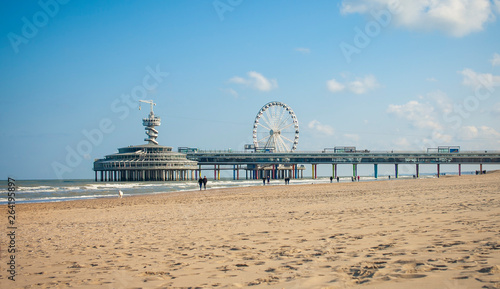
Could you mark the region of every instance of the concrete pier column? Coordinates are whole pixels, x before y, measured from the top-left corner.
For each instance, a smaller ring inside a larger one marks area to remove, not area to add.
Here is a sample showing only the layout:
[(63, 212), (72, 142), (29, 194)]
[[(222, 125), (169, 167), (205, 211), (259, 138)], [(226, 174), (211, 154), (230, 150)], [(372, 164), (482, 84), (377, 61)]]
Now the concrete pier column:
[(458, 175), (461, 176), (461, 164), (458, 164)]
[(416, 177), (419, 178), (419, 164), (416, 164)]
[(480, 164), (480, 174), (483, 174), (483, 164)]
[(437, 164), (437, 176), (439, 179), (440, 175), (440, 164)]
[(353, 164), (353, 176), (356, 180), (358, 174), (357, 169), (357, 164)]
[(377, 179), (378, 179), (378, 164), (374, 164), (374, 178)]
[(399, 173), (398, 164), (395, 164), (395, 178), (398, 178), (399, 177)]

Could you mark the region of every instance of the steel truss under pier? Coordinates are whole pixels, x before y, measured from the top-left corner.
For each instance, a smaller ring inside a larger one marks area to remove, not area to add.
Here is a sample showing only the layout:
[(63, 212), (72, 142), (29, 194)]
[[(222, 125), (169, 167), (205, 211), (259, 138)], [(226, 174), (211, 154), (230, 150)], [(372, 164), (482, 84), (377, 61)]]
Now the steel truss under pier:
[(197, 162), (186, 159), (186, 155), (181, 153), (172, 152), (172, 148), (149, 143), (149, 144), (120, 148), (117, 154), (108, 155), (103, 159), (96, 160), (94, 163), (95, 181), (98, 181), (100, 175), (100, 181), (172, 181), (193, 180), (197, 168)]
[(302, 178), (304, 167), (297, 164), (312, 164), (312, 179), (317, 178), (317, 166), (321, 164), (332, 164), (332, 177), (337, 178), (337, 166), (343, 164), (353, 165), (353, 177), (358, 177), (357, 168), (359, 164), (374, 164), (374, 177), (378, 178), (378, 164), (394, 164), (394, 177), (399, 177), (399, 165), (415, 164), (416, 178), (420, 173), (420, 165), (436, 165), (438, 177), (440, 173), (440, 165), (445, 164), (457, 164), (459, 175), (461, 175), (461, 164), (478, 164), (479, 172), (483, 173), (482, 164), (500, 164), (500, 151), (480, 151), (450, 152), (446, 153), (440, 152), (373, 152), (367, 151), (345, 152), (283, 152), (279, 153), (271, 152), (234, 152), (230, 151), (216, 152), (191, 151), (187, 153), (187, 158), (198, 163), (200, 176), (201, 170), (214, 169), (214, 179), (220, 179), (221, 166), (226, 170), (233, 170), (233, 179), (239, 179), (239, 170), (246, 169), (246, 178), (255, 179), (269, 176), (274, 179), (281, 178)]

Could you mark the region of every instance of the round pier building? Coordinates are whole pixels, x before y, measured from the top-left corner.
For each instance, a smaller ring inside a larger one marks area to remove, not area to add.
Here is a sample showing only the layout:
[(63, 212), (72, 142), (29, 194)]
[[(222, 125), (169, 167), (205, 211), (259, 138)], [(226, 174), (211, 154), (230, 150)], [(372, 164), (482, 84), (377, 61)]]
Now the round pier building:
[(111, 182), (112, 181), (174, 181), (191, 180), (195, 179), (195, 172), (197, 169), (197, 161), (188, 160), (185, 154), (172, 151), (172, 147), (160, 146), (156, 140), (159, 132), (154, 128), (160, 125), (160, 117), (155, 116), (153, 110), (154, 101), (140, 101), (151, 104), (151, 111), (148, 117), (143, 119), (147, 137), (145, 140), (149, 143), (141, 145), (130, 146), (118, 149), (118, 153), (108, 155), (103, 159), (99, 159), (95, 160), (93, 169), (95, 172), (95, 181)]

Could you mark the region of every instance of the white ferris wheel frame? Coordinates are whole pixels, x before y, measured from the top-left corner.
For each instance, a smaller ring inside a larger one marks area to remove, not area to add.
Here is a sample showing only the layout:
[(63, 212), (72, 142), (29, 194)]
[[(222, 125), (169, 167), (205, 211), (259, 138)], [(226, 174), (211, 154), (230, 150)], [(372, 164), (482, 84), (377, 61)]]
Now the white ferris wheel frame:
[[(297, 118), (291, 107), (281, 102), (275, 101), (266, 104), (258, 112), (254, 122), (253, 131), (253, 142), (256, 149), (273, 149), (277, 152), (289, 152), (294, 151), (297, 147), (299, 135), (299, 126)], [(288, 134), (286, 135), (282, 134), (282, 132)]]

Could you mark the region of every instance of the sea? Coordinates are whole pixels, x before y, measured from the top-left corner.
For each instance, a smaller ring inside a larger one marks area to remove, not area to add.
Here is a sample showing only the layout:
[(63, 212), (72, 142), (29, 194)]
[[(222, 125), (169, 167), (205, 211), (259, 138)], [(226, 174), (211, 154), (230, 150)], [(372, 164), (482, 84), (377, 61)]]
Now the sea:
[[(197, 181), (144, 182), (96, 182), (93, 180), (15, 180), (16, 189), (15, 204), (27, 203), (61, 202), (75, 200), (105, 198), (117, 198), (119, 190), (123, 192), (125, 197), (129, 196), (148, 195), (173, 192), (192, 191), (200, 190)], [(207, 191), (215, 189), (238, 187), (262, 186), (262, 180), (235, 180), (231, 179), (209, 180), (207, 186)], [(320, 177), (316, 179), (307, 178), (290, 180), (290, 185), (330, 183), (329, 177)], [(5, 194), (0, 193), (0, 204), (8, 204), (7, 191), (7, 182), (3, 181)], [(379, 176), (379, 178), (369, 177), (361, 177), (361, 181), (368, 181), (387, 180), (388, 176)], [(284, 180), (270, 180), (269, 185), (285, 185)], [(352, 182), (351, 177), (341, 177), (339, 182)], [(403, 179), (414, 178), (411, 175), (403, 175), (398, 178)], [(429, 175), (425, 175), (420, 178), (431, 178), (437, 176)], [(336, 179), (332, 182), (336, 183)]]

